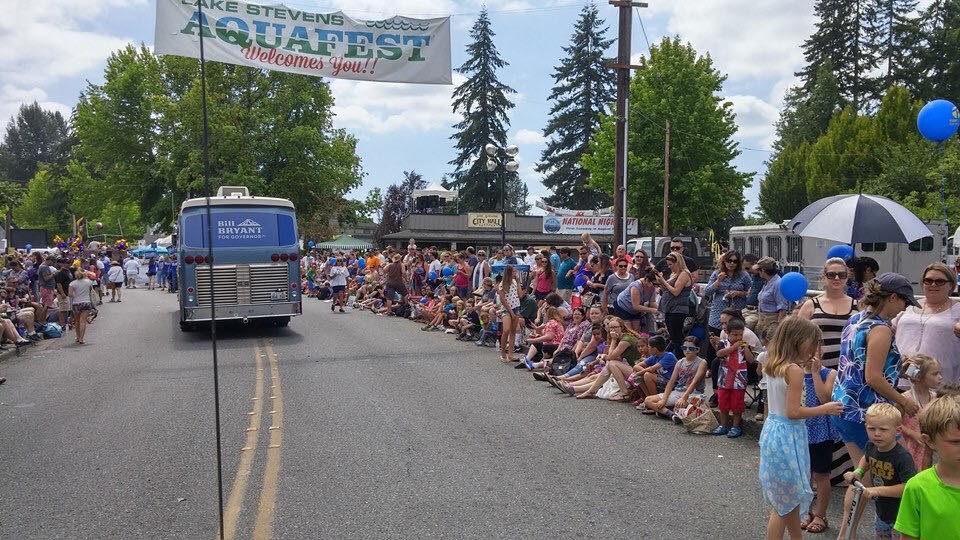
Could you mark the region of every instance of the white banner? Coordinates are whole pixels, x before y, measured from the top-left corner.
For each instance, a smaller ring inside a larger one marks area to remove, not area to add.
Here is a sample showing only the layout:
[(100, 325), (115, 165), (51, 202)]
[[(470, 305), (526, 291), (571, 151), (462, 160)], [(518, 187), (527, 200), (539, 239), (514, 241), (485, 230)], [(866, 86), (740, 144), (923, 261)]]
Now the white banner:
[(203, 0), (202, 22), (196, 6), (197, 0), (157, 0), (157, 10), (154, 51), (158, 54), (199, 58), (199, 38), (202, 27), (205, 59), (227, 63), (314, 76), (371, 81), (452, 84), (450, 26), (448, 17), (432, 19), (415, 19), (398, 16), (380, 21), (355, 20), (340, 12), (322, 14), (290, 8), (281, 4), (261, 5), (232, 0)]
[[(571, 216), (548, 214), (543, 217), (543, 233), (550, 234), (578, 234), (587, 233), (599, 235), (613, 235), (615, 219), (611, 216)], [(627, 218), (627, 234), (638, 235), (638, 220), (634, 218)]]

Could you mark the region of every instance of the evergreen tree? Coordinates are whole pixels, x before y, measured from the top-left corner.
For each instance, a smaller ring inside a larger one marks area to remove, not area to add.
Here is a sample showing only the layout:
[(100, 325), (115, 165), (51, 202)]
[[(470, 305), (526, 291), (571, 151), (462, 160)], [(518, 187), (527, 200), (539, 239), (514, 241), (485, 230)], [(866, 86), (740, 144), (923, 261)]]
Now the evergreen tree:
[(832, 69), (832, 65), (829, 60), (821, 65), (812, 88), (808, 93), (801, 87), (791, 88), (786, 94), (784, 107), (776, 126), (777, 139), (774, 146), (778, 154), (784, 149), (805, 142), (812, 142), (826, 131), (830, 121), (834, 114), (842, 108), (843, 101)]
[(10, 120), (6, 128), (0, 148), (0, 178), (9, 179), (24, 185), (33, 177), (42, 163), (64, 165), (73, 143), (68, 124), (59, 112), (43, 110), (36, 101), (28, 105), (21, 105), (15, 118)]
[(468, 59), (456, 70), (469, 78), (453, 92), (453, 111), (463, 115), (463, 120), (453, 127), (459, 132), (450, 137), (456, 141), (457, 157), (449, 163), (456, 168), (447, 185), (458, 190), (461, 210), (500, 210), (501, 182), (505, 182), (506, 208), (522, 214), (529, 209), (526, 186), (520, 180), (518, 174), (506, 172), (502, 165), (492, 172), (487, 170), (484, 148), (490, 142), (502, 148), (507, 144), (506, 137), (509, 121), (507, 112), (515, 106), (507, 96), (517, 92), (498, 80), (496, 71), (508, 65), (498, 53), (492, 39), (494, 35), (487, 12), (484, 8), (469, 33), (473, 41), (466, 48)]
[(554, 193), (545, 199), (548, 204), (561, 207), (580, 209), (596, 209), (610, 204), (610, 197), (601, 191), (588, 186), (589, 173), (579, 165), (580, 157), (588, 150), (590, 138), (599, 125), (600, 115), (606, 113), (608, 105), (614, 98), (614, 80), (603, 66), (604, 52), (615, 40), (606, 39), (607, 29), (599, 17), (597, 5), (591, 3), (584, 7), (576, 24), (569, 46), (562, 49), (567, 55), (554, 70), (553, 77), (555, 84), (549, 98), (554, 103), (550, 111), (551, 116), (543, 132), (549, 139), (535, 170), (545, 174), (544, 185)]
[(917, 95), (922, 78), (921, 69), (921, 53), (922, 35), (920, 22), (916, 14), (918, 0), (869, 0), (866, 9), (865, 34), (869, 55), (877, 60), (878, 74), (870, 86), (872, 94), (867, 96), (871, 102), (879, 103), (888, 88), (894, 85), (901, 85)]
[(832, 67), (842, 97), (858, 111), (867, 106), (864, 95), (872, 95), (871, 82), (867, 76), (877, 65), (877, 59), (870, 54), (870, 49), (863, 28), (868, 11), (866, 5), (868, 0), (817, 0), (814, 7), (815, 14), (819, 18), (814, 33), (802, 44), (806, 66), (795, 75), (802, 77), (804, 91), (810, 92), (815, 85), (819, 69), (828, 62)]
[(918, 97), (924, 101), (940, 98), (950, 100), (956, 103), (960, 98), (960, 64), (955, 60), (957, 52), (960, 48), (960, 0), (935, 0), (923, 14), (923, 23), (926, 36), (925, 51), (921, 63), (921, 71), (925, 77)]
[[(668, 119), (671, 125), (670, 179), (669, 190), (669, 232), (711, 229), (718, 231), (731, 222), (731, 215), (742, 214), (746, 202), (742, 193), (751, 182), (752, 174), (738, 172), (732, 162), (740, 153), (734, 138), (737, 128), (732, 104), (720, 97), (725, 77), (714, 66), (709, 55), (700, 55), (688, 44), (681, 43), (679, 38), (665, 38), (651, 49), (649, 58), (641, 58), (630, 85), (627, 214), (639, 217), (641, 230), (661, 231), (664, 182), (664, 154), (665, 124)], [(612, 194), (615, 156), (615, 118), (605, 115), (591, 141), (590, 151), (583, 156), (582, 163), (591, 175), (591, 185)]]

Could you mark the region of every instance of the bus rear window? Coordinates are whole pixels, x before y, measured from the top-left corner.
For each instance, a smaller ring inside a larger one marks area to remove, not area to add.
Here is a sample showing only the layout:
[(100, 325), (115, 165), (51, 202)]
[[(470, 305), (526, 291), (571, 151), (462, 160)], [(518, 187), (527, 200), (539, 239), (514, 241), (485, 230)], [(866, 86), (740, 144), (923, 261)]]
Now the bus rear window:
[[(256, 209), (231, 209), (213, 209), (213, 246), (223, 248), (246, 247), (274, 247), (295, 245), (297, 241), (294, 219), (291, 215)], [(180, 232), (185, 246), (197, 248), (207, 247), (206, 214), (202, 212), (184, 216), (183, 228)]]

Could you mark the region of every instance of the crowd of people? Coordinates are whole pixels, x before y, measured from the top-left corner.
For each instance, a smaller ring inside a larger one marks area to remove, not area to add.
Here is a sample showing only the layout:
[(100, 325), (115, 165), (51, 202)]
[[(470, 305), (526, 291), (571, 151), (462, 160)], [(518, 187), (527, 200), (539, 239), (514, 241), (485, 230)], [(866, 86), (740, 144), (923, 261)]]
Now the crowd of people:
[(921, 277), (923, 294), (918, 302), (908, 278), (892, 273), (882, 273), (872, 258), (830, 259), (824, 263), (819, 293), (798, 303), (788, 301), (780, 291), (778, 261), (729, 250), (718, 255), (714, 269), (699, 269), (678, 238), (671, 241), (671, 252), (655, 264), (643, 249), (630, 253), (621, 245), (608, 254), (587, 234), (579, 246), (518, 251), (508, 244), (495, 250), (444, 251), (434, 247), (340, 252), (310, 252), (302, 259), (305, 295), (329, 301), (331, 311), (360, 310), (417, 321), (423, 331), (443, 331), (480, 346), (497, 347), (499, 359), (578, 399), (602, 398), (631, 404), (645, 414), (657, 414), (681, 423), (685, 409), (704, 401), (720, 410), (712, 435), (740, 438), (748, 399), (758, 404), (757, 422), (762, 422), (760, 484), (771, 509), (768, 530), (770, 539), (826, 531), (833, 447), (842, 440), (855, 466), (846, 479), (864, 481), (866, 500), (877, 500), (877, 537), (948, 538), (943, 531), (960, 531), (960, 380), (960, 303), (952, 296), (958, 287), (956, 270), (938, 262), (927, 267)]

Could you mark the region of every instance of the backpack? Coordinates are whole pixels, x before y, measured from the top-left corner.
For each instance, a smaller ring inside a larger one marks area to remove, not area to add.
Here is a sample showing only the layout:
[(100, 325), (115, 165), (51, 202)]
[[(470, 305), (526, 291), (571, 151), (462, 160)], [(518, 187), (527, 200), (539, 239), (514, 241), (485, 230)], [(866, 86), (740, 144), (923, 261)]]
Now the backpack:
[(556, 376), (562, 375), (569, 371), (576, 365), (577, 361), (576, 356), (572, 349), (564, 349), (554, 354), (550, 367), (550, 374)]
[(45, 338), (58, 338), (62, 337), (63, 333), (62, 327), (57, 323), (50, 322), (52, 323), (47, 323), (41, 328), (41, 332)]

